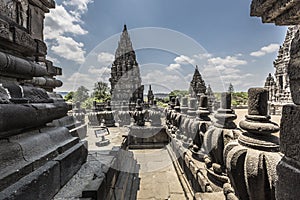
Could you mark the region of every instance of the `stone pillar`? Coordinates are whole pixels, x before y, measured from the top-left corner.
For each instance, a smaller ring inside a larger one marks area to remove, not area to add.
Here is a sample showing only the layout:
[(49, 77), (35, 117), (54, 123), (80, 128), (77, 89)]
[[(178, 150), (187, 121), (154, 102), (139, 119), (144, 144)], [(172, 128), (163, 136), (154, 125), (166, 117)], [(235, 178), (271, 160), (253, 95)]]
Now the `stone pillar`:
[(277, 181), (276, 166), (282, 157), (279, 151), (279, 138), (271, 134), (279, 131), (278, 125), (270, 121), (270, 116), (267, 115), (267, 108), (268, 90), (261, 88), (251, 88), (248, 92), (249, 99), (248, 102), (248, 115), (245, 116), (247, 119), (240, 122), (240, 127), (245, 131), (239, 136), (238, 141), (232, 141), (225, 146), (224, 152), (224, 156), (226, 163), (227, 173), (235, 192), (239, 199), (246, 200), (268, 199), (275, 200), (275, 185)]
[(209, 180), (220, 187), (222, 187), (224, 183), (228, 183), (228, 179), (225, 172), (225, 166), (223, 154), (225, 146), (231, 141), (235, 140), (240, 135), (241, 131), (237, 127), (233, 121), (237, 118), (236, 114), (234, 112), (231, 108), (231, 93), (225, 93), (227, 92), (221, 94), (221, 107), (214, 116), (216, 120), (211, 127), (205, 134), (203, 140), (203, 151), (207, 155), (202, 159), (206, 162), (208, 176)]
[(199, 106), (197, 111), (196, 112), (197, 116), (193, 123), (192, 124), (191, 130), (193, 138), (193, 148), (191, 148), (192, 153), (193, 153), (195, 158), (202, 159), (203, 157), (203, 151), (201, 151), (201, 150), (203, 143), (203, 139), (206, 132), (211, 124), (211, 120), (209, 116), (208, 116), (210, 113), (208, 109), (208, 97), (205, 95), (201, 95), (200, 99), (199, 100)]
[(181, 111), (183, 114), (187, 114), (188, 106), (188, 97), (182, 97), (181, 102), (181, 108), (180, 106)]

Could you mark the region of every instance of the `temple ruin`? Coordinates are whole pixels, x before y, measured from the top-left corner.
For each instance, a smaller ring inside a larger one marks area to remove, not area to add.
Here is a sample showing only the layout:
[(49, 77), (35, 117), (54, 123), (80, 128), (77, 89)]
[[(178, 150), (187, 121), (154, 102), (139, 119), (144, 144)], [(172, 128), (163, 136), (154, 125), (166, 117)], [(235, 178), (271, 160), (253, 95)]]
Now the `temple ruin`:
[(141, 83), (140, 72), (139, 66), (136, 60), (136, 55), (131, 42), (130, 37), (128, 33), (126, 25), (125, 25), (119, 41), (117, 49), (115, 53), (115, 59), (112, 65), (111, 70), (111, 77), (109, 80), (111, 84), (112, 103), (114, 107), (119, 108), (119, 106), (123, 104), (136, 103), (137, 100), (140, 99), (143, 101), (143, 95), (144, 87)]
[(282, 106), (286, 104), (292, 103), (292, 99), (290, 89), (290, 83), (288, 73), (288, 67), (290, 59), (290, 52), (292, 40), (294, 39), (296, 33), (299, 29), (299, 25), (295, 25), (288, 28), (284, 42), (282, 46), (280, 46), (277, 57), (273, 64), (274, 64), (275, 72), (274, 74), (275, 78), (270, 74), (268, 76), (265, 83), (265, 87), (269, 92), (269, 101), (268, 101), (270, 112), (277, 114), (281, 114)]
[[(206, 86), (197, 66), (191, 84), (190, 95), (182, 97), (171, 96), (167, 107), (163, 108), (156, 104), (151, 86), (148, 92), (148, 106), (143, 100), (143, 87), (139, 68), (126, 25), (124, 27), (111, 69), (111, 85), (112, 101), (107, 101), (103, 109), (98, 109), (96, 101), (93, 108), (86, 113), (77, 101), (73, 107), (67, 104), (54, 90), (63, 84), (56, 77), (62, 74), (62, 68), (54, 66), (52, 62), (46, 59), (47, 47), (43, 39), (44, 14), (55, 8), (54, 0), (0, 0), (0, 188), (0, 199), (39, 199), (43, 200), (76, 199), (193, 199), (267, 200), (300, 199), (300, 143), (299, 139), (300, 103), (300, 76), (299, 71), (300, 47), (300, 29), (296, 26), (289, 28), (286, 41), (279, 51), (279, 55), (275, 62), (276, 78), (269, 75), (264, 88), (249, 88), (248, 111), (239, 124), (236, 123), (237, 115), (232, 107), (231, 93), (225, 92), (221, 94), (220, 107), (212, 110), (211, 106), (214, 95), (211, 88)], [(263, 22), (281, 25), (298, 25), (300, 21), (300, 1), (292, 0), (284, 3), (271, 0), (253, 0), (251, 6), (251, 15), (261, 17)], [(274, 122), (268, 113), (268, 103), (274, 100), (283, 103), (281, 121), (280, 125)]]

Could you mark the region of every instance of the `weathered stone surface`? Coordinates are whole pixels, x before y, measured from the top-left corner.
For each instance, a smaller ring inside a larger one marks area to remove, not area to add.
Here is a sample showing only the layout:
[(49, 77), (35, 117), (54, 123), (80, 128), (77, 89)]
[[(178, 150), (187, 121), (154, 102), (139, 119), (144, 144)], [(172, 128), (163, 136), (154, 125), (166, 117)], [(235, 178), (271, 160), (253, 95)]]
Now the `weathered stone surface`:
[(18, 199), (23, 200), (42, 199), (49, 200), (59, 191), (60, 187), (60, 170), (58, 162), (51, 161), (47, 163), (47, 164), (21, 179), (17, 182), (4, 190), (0, 194), (0, 199)]
[(262, 17), (262, 21), (265, 23), (274, 23), (277, 25), (296, 25), (300, 23), (299, 10), (299, 2), (296, 0), (288, 0), (283, 2), (279, 1), (271, 0), (266, 0), (262, 1), (258, 0), (253, 0), (251, 6), (251, 14), (249, 15), (253, 16)]
[(31, 87), (27, 86), (21, 86), (22, 88), (24, 98), (28, 100), (29, 103), (52, 103), (53, 101), (54, 100), (50, 99), (46, 91), (40, 88)]
[[(26, 105), (0, 104), (0, 111), (1, 109), (0, 116), (0, 137), (4, 136), (8, 133), (14, 130), (25, 130), (23, 129), (28, 128), (45, 125), (47, 123), (52, 121), (52, 120), (60, 118), (66, 115), (67, 111), (66, 103), (56, 103), (54, 104), (42, 104)], [(16, 117), (16, 113), (19, 113), (18, 117)], [(5, 120), (9, 118), (11, 120)], [(34, 121), (34, 123), (31, 122)]]
[(19, 144), (11, 142), (7, 140), (0, 140), (0, 154), (1, 159), (0, 166), (1, 170), (0, 177), (0, 191), (17, 181), (25, 175), (30, 173), (32, 170), (32, 166), (29, 166), (29, 164), (24, 158), (22, 154), (22, 150)]
[(60, 186), (61, 186), (65, 185), (80, 168), (82, 164), (86, 162), (86, 160), (88, 152), (86, 148), (85, 142), (81, 142), (76, 145), (54, 159), (54, 160), (59, 162), (60, 166)]
[(85, 187), (82, 193), (82, 197), (85, 198), (87, 197), (88, 198), (103, 200), (105, 199), (105, 194), (107, 193), (106, 188), (105, 176), (101, 177), (100, 177), (93, 180)]
[(3, 87), (1, 83), (0, 85), (0, 103), (3, 104), (8, 104), (10, 103), (9, 99), (9, 97), (10, 99), (9, 94), (6, 88)]
[(32, 55), (36, 52), (37, 45), (33, 38), (26, 32), (15, 26), (12, 28), (13, 36), (14, 36), (13, 40), (16, 45), (18, 45), (19, 49), (22, 49), (22, 52), (23, 54)]
[(252, 88), (248, 90), (248, 114), (251, 115), (259, 115), (266, 116), (268, 112), (267, 102), (268, 100), (268, 92), (266, 89), (262, 88)]
[(230, 181), (235, 192), (239, 199), (249, 199), (253, 200), (260, 199), (275, 199), (275, 185), (278, 178), (276, 172), (276, 166), (282, 157), (282, 156), (279, 152), (278, 138), (270, 134), (276, 132), (279, 128), (277, 124), (271, 122), (266, 110), (267, 98), (267, 93), (265, 89), (257, 88), (249, 89), (248, 111), (249, 115), (247, 115), (245, 120), (240, 123), (241, 129), (245, 128), (247, 132), (243, 132), (239, 137), (238, 142), (231, 142), (226, 145), (224, 151), (224, 156), (226, 163), (227, 173), (230, 179)]
[(231, 93), (225, 93), (227, 92), (221, 94), (221, 108), (224, 109), (231, 109)]
[(11, 55), (1, 52), (0, 53), (0, 69), (1, 73), (11, 77), (20, 78), (29, 78), (43, 76), (47, 74), (46, 68), (33, 62), (24, 59)]
[(277, 166), (278, 182), (277, 180), (276, 191), (276, 199), (279, 200), (294, 199), (298, 199), (300, 196), (300, 190), (297, 189), (300, 188), (300, 181), (299, 183), (300, 177), (300, 168), (299, 163), (295, 162), (290, 159), (286, 157), (284, 157), (279, 163)]
[(287, 157), (292, 158), (300, 162), (300, 156), (299, 152), (300, 148), (300, 137), (299, 133), (300, 127), (299, 120), (300, 122), (300, 106), (291, 104), (292, 105), (285, 105), (283, 108), (280, 130), (280, 144), (281, 152), (285, 154)]
[(190, 98), (189, 106), (188, 108), (187, 115), (192, 116), (196, 116), (197, 104), (197, 99), (195, 98)]
[(299, 48), (300, 40), (300, 31), (298, 30), (295, 34), (294, 38), (291, 44), (290, 54), (290, 61), (288, 67), (288, 73), (290, 81), (290, 85), (293, 102), (298, 105), (300, 104), (300, 94), (299, 92), (300, 86), (299, 82), (300, 78), (300, 66), (299, 68), (300, 60), (300, 52)]

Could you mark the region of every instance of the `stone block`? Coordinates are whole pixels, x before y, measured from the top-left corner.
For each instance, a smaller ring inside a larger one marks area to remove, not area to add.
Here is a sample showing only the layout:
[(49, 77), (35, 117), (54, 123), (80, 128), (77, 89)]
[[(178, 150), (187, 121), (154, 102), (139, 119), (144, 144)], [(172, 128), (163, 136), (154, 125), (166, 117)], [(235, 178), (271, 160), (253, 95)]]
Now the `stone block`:
[(10, 40), (10, 34), (11, 36), (9, 29), (9, 23), (1, 19), (0, 20), (0, 28), (1, 26), (0, 31), (0, 37), (1, 39)]
[(59, 163), (51, 161), (46, 164), (28, 175), (24, 177), (14, 184), (4, 190), (0, 194), (0, 199), (12, 199), (29, 200), (38, 199), (49, 200), (59, 191), (60, 187), (60, 172)]
[[(46, 104), (28, 104), (24, 105), (10, 104), (0, 104), (0, 111), (1, 109), (0, 116), (0, 138), (6, 137), (11, 135), (11, 132), (18, 131), (31, 128), (42, 126), (51, 121), (65, 116), (67, 112), (67, 104), (63, 102), (62, 103)], [(16, 117), (16, 112), (18, 114)]]
[(0, 191), (14, 183), (24, 176), (32, 172), (32, 167), (24, 158), (22, 154), (22, 150), (20, 145), (16, 143), (9, 142), (8, 140), (0, 140), (0, 156), (1, 160), (0, 165)]
[(36, 51), (35, 55), (38, 56), (45, 56), (47, 53), (47, 48), (46, 44), (42, 41), (37, 39), (33, 40), (36, 42)]
[(32, 37), (25, 31), (15, 26), (10, 30), (12, 30), (14, 38), (14, 42), (23, 53), (29, 56), (34, 55), (34, 54), (36, 51), (36, 43)]
[(300, 195), (300, 189), (299, 191), (300, 185), (300, 168), (299, 164), (292, 162), (285, 158), (284, 158), (278, 163), (277, 167), (277, 171), (278, 179), (276, 187), (276, 199), (278, 200), (295, 199), (299, 199)]
[(85, 142), (81, 142), (76, 145), (62, 154), (56, 157), (54, 160), (59, 162), (60, 164), (60, 185), (63, 186), (69, 181), (72, 177), (81, 167), (84, 162), (86, 162), (88, 152), (86, 148), (84, 143), (87, 143)]
[(299, 106), (291, 104), (290, 105), (286, 105), (283, 107), (282, 114), (280, 129), (280, 146), (281, 152), (285, 154), (287, 157), (292, 158), (298, 161), (300, 161), (300, 136), (299, 132), (300, 128), (300, 106)]
[(86, 186), (82, 192), (82, 197), (85, 198), (90, 198), (100, 200), (105, 200), (106, 198), (106, 192), (107, 194), (106, 187), (106, 182), (104, 177), (103, 177), (92, 180), (87, 186)]

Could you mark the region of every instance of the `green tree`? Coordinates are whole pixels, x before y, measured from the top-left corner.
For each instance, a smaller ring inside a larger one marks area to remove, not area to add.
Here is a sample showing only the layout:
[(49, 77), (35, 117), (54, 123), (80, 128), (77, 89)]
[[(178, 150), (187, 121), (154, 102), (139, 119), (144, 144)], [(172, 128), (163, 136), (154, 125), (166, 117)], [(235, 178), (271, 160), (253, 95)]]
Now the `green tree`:
[(73, 99), (73, 101), (74, 103), (79, 102), (83, 103), (83, 102), (89, 98), (89, 95), (88, 91), (89, 91), (86, 87), (82, 86), (80, 86), (74, 94)]
[(85, 100), (82, 104), (82, 107), (86, 109), (91, 109), (93, 105), (94, 98), (90, 97), (89, 98)]
[(104, 102), (110, 99), (111, 96), (110, 96), (108, 84), (104, 82), (98, 81), (100, 82), (95, 83), (94, 88), (93, 95), (92, 95), (96, 101), (100, 102)]
[(189, 94), (190, 93), (186, 90), (174, 90), (168, 94), (170, 95), (168, 96), (182, 96), (183, 97)]
[(64, 97), (65, 101), (72, 101), (74, 96), (74, 92), (72, 91), (71, 91)]

